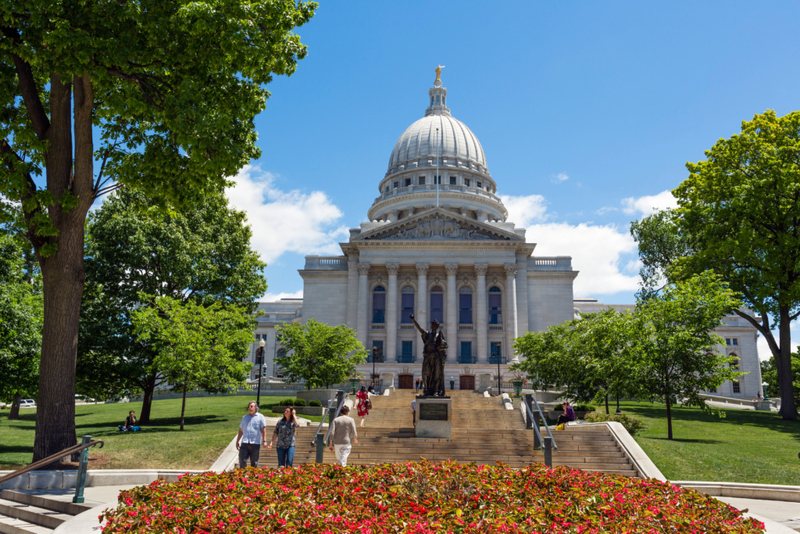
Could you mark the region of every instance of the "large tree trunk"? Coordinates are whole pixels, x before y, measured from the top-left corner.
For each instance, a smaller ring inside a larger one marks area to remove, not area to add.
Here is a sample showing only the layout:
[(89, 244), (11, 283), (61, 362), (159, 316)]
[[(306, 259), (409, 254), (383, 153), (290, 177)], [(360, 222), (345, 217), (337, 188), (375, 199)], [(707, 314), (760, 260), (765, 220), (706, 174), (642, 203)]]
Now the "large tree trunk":
[(666, 401), (666, 406), (668, 425), (668, 439), (671, 440), (673, 439), (673, 433), (671, 417), (671, 405), (669, 396), (667, 394)]
[(781, 402), (781, 406), (778, 414), (785, 420), (797, 421), (798, 417), (797, 407), (794, 398), (792, 369), (791, 366), (791, 350), (790, 311), (788, 306), (781, 306), (779, 310), (780, 316), (779, 330), (780, 342), (780, 358), (775, 358)]
[(180, 424), (180, 431), (184, 431), (184, 424), (185, 410), (187, 390), (188, 384), (188, 380), (184, 382), (183, 389), (182, 404)]
[(142, 425), (150, 423), (150, 418), (151, 410), (157, 379), (157, 373), (153, 372), (148, 379), (143, 390), (143, 405), (141, 411), (139, 420)]
[(51, 78), (50, 113), (51, 123), (46, 136), (50, 144), (45, 159), (48, 189), (57, 200), (67, 193), (77, 197), (78, 205), (68, 210), (63, 209), (59, 201), (49, 205), (48, 213), (58, 231), (56, 252), (43, 250), (41, 243), (36, 247), (43, 278), (44, 318), (33, 462), (37, 461), (76, 444), (75, 421), (75, 372), (80, 308), (85, 276), (83, 263), (85, 218), (92, 201), (92, 167), (91, 110), (93, 103), (92, 89), (87, 77), (75, 78), (75, 158), (73, 166), (72, 122), (71, 111), (72, 84), (62, 82), (55, 74)]
[(12, 400), (12, 406), (9, 415), (8, 420), (19, 420), (20, 404), (21, 398), (19, 393), (14, 393)]

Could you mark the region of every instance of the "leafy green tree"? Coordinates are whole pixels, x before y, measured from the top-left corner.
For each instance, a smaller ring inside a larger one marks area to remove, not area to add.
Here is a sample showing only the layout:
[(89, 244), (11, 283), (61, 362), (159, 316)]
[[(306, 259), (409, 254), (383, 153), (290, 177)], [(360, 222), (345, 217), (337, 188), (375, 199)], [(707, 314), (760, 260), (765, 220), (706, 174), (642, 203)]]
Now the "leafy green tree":
[(139, 421), (148, 423), (154, 391), (167, 378), (157, 363), (158, 348), (135, 334), (132, 321), (132, 311), (155, 302), (142, 302), (141, 293), (210, 305), (216, 301), (235, 305), (253, 313), (257, 307), (256, 299), (268, 289), (263, 276), (264, 264), (250, 247), (251, 230), (246, 224), (245, 214), (229, 207), (225, 198), (219, 195), (209, 195), (203, 205), (179, 212), (161, 211), (141, 193), (128, 190), (116, 191), (98, 210), (90, 215), (87, 229), (86, 264), (87, 281), (82, 308), (79, 344), (77, 383), (79, 392), (98, 399), (143, 393), (144, 400)]
[(355, 331), (345, 325), (331, 326), (311, 319), (305, 324), (293, 323), (277, 326), (277, 338), (286, 350), (286, 356), (277, 358), (276, 362), (283, 369), (285, 377), (291, 381), (304, 381), (308, 390), (309, 389), (342, 383), (354, 371), (356, 366), (366, 361), (367, 352), (356, 336)]
[(526, 373), (535, 389), (553, 389), (563, 391), (563, 395), (579, 402), (588, 402), (598, 399), (604, 399), (608, 413), (608, 395), (626, 395), (633, 390), (630, 367), (633, 363), (636, 347), (633, 315), (609, 309), (593, 314), (582, 314), (581, 318), (553, 326), (543, 332), (529, 332), (515, 340), (514, 350), (524, 358), (519, 363), (512, 366), (512, 370)]
[[(771, 359), (760, 362), (761, 367), (762, 379), (767, 385), (765, 388), (765, 394), (773, 398), (779, 398), (780, 393), (780, 389), (778, 385), (777, 370), (775, 365), (774, 358), (769, 358)], [(800, 351), (792, 353), (792, 371), (795, 403), (800, 406)]]
[[(711, 268), (721, 275), (742, 298), (745, 306), (757, 312), (756, 318), (743, 310), (733, 311), (754, 326), (765, 339), (775, 360), (781, 401), (780, 415), (787, 420), (798, 420), (791, 371), (791, 324), (800, 314), (800, 156), (800, 111), (779, 117), (771, 110), (742, 123), (741, 133), (718, 141), (706, 154), (707, 160), (688, 164), (689, 178), (673, 191), (680, 207), (673, 214), (653, 216), (642, 221), (639, 227), (634, 226), (644, 267), (659, 266), (670, 281), (683, 280)], [(777, 328), (777, 339), (772, 328)]]
[(637, 301), (643, 301), (655, 296), (670, 282), (669, 269), (676, 259), (691, 255), (692, 251), (687, 241), (681, 233), (677, 220), (677, 215), (675, 211), (667, 209), (657, 212), (638, 221), (632, 221), (630, 230), (633, 237), (638, 244), (640, 261), (642, 265), (640, 269), (640, 288), (637, 294)]
[[(256, 323), (251, 313), (246, 309), (217, 302), (207, 306), (190, 300), (186, 302), (169, 297), (155, 297), (153, 306), (139, 308), (133, 312), (132, 317), (135, 333), (142, 341), (152, 343), (158, 353), (152, 365), (161, 371), (169, 382), (183, 393), (180, 430), (184, 430), (184, 417), (187, 392), (197, 389), (203, 389), (210, 392), (221, 392), (233, 389), (244, 383), (250, 364), (242, 361), (249, 353), (252, 336)], [(142, 294), (142, 301), (151, 301), (148, 296)]]
[(24, 256), (21, 248), (11, 235), (0, 233), (0, 398), (12, 400), (12, 407), (8, 419), (19, 419), (19, 402), (22, 397), (36, 396), (38, 381), (38, 372), (42, 322), (42, 297), (37, 280), (28, 278), (28, 274), (24, 268)]
[(705, 403), (699, 395), (701, 391), (715, 389), (725, 381), (734, 379), (744, 373), (731, 369), (729, 364), (735, 359), (715, 352), (715, 346), (723, 341), (712, 331), (721, 324), (721, 319), (739, 306), (740, 302), (733, 291), (713, 273), (709, 271), (687, 280), (669, 286), (657, 297), (650, 298), (638, 304), (636, 312), (640, 317), (637, 343), (639, 347), (637, 364), (633, 369), (640, 396), (665, 403), (668, 421), (668, 439), (673, 439), (671, 408), (676, 403), (701, 406)]
[(269, 93), (265, 88), (274, 75), (292, 74), (306, 50), (292, 30), (311, 19), (317, 4), (292, 0), (223, 0), (218, 2), (174, 0), (135, 0), (119, 2), (36, 0), (0, 0), (0, 195), (22, 202), (28, 233), (43, 273), (44, 315), (34, 462), (76, 443), (73, 397), (81, 299), (84, 281), (84, 225), (88, 209), (99, 196), (124, 184), (147, 192), (150, 197), (181, 206), (201, 204), (209, 192), (222, 190), (230, 176), (259, 155), (252, 118), (264, 108)]

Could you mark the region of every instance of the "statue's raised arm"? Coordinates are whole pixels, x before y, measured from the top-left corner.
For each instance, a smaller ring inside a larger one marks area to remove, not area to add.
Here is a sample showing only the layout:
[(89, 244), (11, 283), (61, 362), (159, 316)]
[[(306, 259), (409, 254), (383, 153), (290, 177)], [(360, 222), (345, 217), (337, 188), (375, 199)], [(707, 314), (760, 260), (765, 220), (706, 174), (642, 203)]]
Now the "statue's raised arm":
[(419, 332), (423, 335), (427, 334), (427, 331), (425, 330), (416, 322), (414, 314), (413, 313), (409, 315), (409, 316), (415, 326)]

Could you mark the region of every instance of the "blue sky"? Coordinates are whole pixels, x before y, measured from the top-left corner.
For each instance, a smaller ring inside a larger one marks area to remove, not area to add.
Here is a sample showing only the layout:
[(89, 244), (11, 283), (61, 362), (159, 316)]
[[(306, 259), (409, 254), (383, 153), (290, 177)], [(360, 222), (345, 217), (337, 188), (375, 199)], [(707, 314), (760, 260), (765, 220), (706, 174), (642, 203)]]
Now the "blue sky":
[(270, 86), (272, 96), (256, 123), (263, 157), (241, 173), (230, 195), (234, 204), (247, 211), (254, 230), (254, 245), (268, 263), (269, 298), (301, 294), (303, 282), (297, 272), (305, 254), (337, 254), (348, 229), (362, 222), (377, 193), (395, 142), (405, 129), (424, 114), (437, 63), (445, 66), (442, 76), (452, 114), (471, 128), (483, 145), (490, 170), (516, 224), (528, 228), (527, 241), (538, 243), (535, 255), (573, 255), (573, 266), (580, 271), (574, 295), (594, 297), (608, 303), (633, 303), (637, 279), (636, 250), (628, 230), (630, 221), (672, 202), (668, 192), (686, 178), (685, 162), (700, 160), (717, 139), (739, 132), (741, 121), (772, 108), (780, 115), (797, 110), (800, 79), (797, 42), (800, 6), (797, 2), (512, 2), (501, 4), (461, 0), (457, 2), (351, 2), (323, 2), (312, 22), (296, 31), (310, 50), (292, 77), (277, 78)]

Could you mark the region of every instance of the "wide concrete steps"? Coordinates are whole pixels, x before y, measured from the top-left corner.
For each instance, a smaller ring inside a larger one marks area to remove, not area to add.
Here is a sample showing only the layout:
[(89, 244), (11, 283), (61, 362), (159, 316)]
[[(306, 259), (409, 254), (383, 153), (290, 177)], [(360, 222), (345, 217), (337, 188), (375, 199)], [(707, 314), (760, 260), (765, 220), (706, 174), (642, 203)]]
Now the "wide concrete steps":
[(92, 506), (60, 501), (10, 490), (3, 490), (0, 494), (0, 534), (42, 534), (51, 532), (70, 518), (91, 508)]

